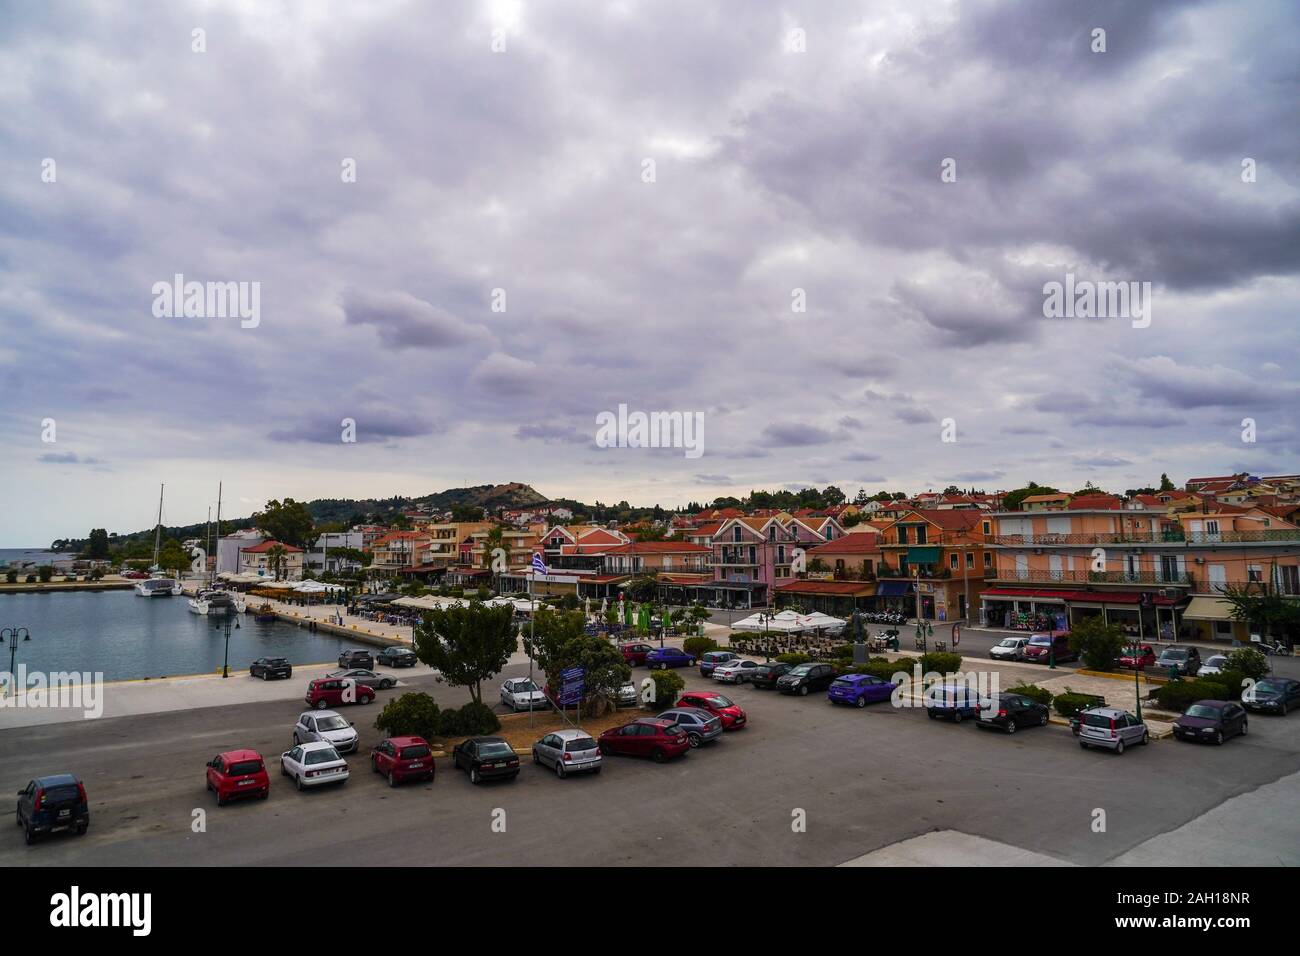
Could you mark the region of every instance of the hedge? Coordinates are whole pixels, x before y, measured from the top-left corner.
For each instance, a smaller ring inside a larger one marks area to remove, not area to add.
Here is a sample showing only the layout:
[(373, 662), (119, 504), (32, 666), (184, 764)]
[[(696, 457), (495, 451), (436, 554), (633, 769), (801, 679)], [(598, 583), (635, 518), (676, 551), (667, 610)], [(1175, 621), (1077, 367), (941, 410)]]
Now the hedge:
[(388, 701), (375, 721), (375, 727), (389, 736), (420, 736), (427, 740), (439, 735), (440, 710), (433, 697), (426, 693), (406, 693)]
[(458, 710), (453, 708), (445, 709), (440, 712), (438, 719), (438, 737), (475, 736), (493, 733), (500, 729), (499, 719), (489, 706), (482, 703), (470, 702)]
[(797, 665), (811, 662), (812, 658), (809, 655), (800, 653), (787, 653), (776, 656), (776, 661), (782, 663)]
[(1095, 696), (1082, 694), (1067, 691), (1053, 698), (1052, 704), (1058, 715), (1068, 718), (1076, 716), (1083, 710), (1095, 704)]
[(850, 643), (835, 646), (832, 651), (832, 656), (838, 659), (842, 659), (846, 658), (851, 660), (854, 653), (854, 645)]
[(954, 673), (960, 671), (962, 664), (962, 658), (960, 654), (948, 652), (928, 652), (919, 658), (923, 673), (937, 672), (941, 674)]
[(1028, 684), (1026, 685), (1020, 685), (1010, 688), (1009, 693), (1018, 694), (1029, 698), (1038, 703), (1046, 705), (1050, 705), (1053, 699), (1051, 692), (1037, 685)]
[(1221, 699), (1240, 700), (1244, 682), (1248, 679), (1247, 675), (1242, 671), (1231, 669), (1225, 669), (1216, 674), (1207, 675), (1199, 680), (1212, 682), (1221, 685), (1229, 696)]
[(1155, 695), (1161, 709), (1182, 713), (1189, 706), (1199, 700), (1225, 700), (1232, 699), (1232, 693), (1225, 685), (1206, 679), (1198, 679), (1187, 681), (1173, 681), (1162, 686), (1156, 690)]
[(683, 651), (698, 660), (703, 653), (718, 650), (719, 646), (716, 641), (711, 638), (699, 636), (686, 638), (683, 642)]

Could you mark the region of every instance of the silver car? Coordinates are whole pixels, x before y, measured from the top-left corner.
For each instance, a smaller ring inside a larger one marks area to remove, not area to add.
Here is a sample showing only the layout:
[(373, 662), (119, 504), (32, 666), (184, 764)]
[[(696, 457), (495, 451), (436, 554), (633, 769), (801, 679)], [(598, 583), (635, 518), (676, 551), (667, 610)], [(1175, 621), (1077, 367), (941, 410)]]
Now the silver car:
[(293, 739), (294, 744), (322, 741), (333, 745), (339, 753), (353, 752), (357, 747), (359, 736), (353, 725), (336, 712), (328, 710), (307, 711), (301, 714), (294, 728)]
[(617, 706), (621, 707), (638, 705), (640, 697), (636, 684), (629, 680), (620, 687), (616, 695)]
[(687, 734), (688, 742), (692, 748), (698, 748), (704, 743), (715, 740), (723, 734), (723, 725), (718, 717), (701, 708), (691, 707), (677, 707), (659, 714), (657, 719), (672, 720)]
[(1010, 637), (1001, 641), (990, 649), (989, 656), (994, 659), (1003, 660), (1023, 660), (1025, 656), (1025, 649), (1028, 643), (1028, 637)]
[(1122, 755), (1127, 745), (1146, 744), (1149, 738), (1147, 726), (1133, 715), (1121, 709), (1105, 707), (1083, 710), (1079, 715), (1079, 744), (1084, 749), (1095, 746), (1113, 750)]
[(535, 764), (551, 767), (559, 778), (563, 778), (572, 773), (585, 772), (600, 773), (602, 758), (597, 742), (586, 732), (578, 729), (565, 729), (548, 734), (534, 744), (532, 748), (532, 757)]
[(1197, 676), (1202, 677), (1217, 674), (1228, 668), (1229, 662), (1226, 655), (1217, 654), (1209, 657), (1200, 667), (1197, 672)]
[(760, 665), (755, 661), (744, 659), (734, 659), (716, 666), (711, 675), (714, 680), (723, 683), (733, 683), (738, 685), (752, 678), (754, 670)]
[(530, 678), (518, 678), (505, 681), (502, 686), (500, 693), (502, 703), (513, 711), (526, 710), (546, 707), (548, 703), (544, 693)]

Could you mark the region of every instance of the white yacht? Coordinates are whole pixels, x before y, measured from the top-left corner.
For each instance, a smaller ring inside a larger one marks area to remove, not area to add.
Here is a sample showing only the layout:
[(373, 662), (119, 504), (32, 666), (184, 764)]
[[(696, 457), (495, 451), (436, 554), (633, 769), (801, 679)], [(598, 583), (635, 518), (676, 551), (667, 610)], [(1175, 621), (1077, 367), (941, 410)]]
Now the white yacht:
[(245, 601), (239, 593), (219, 588), (201, 589), (194, 597), (189, 599), (189, 607), (192, 612), (205, 615), (212, 614), (237, 613), (243, 613), (246, 609)]
[(181, 582), (177, 579), (164, 575), (158, 567), (164, 485), (160, 487), (160, 496), (157, 522), (155, 528), (155, 541), (153, 555), (153, 563), (150, 569), (150, 578), (137, 580), (133, 589), (138, 596), (152, 598), (159, 597), (176, 596), (182, 593)]

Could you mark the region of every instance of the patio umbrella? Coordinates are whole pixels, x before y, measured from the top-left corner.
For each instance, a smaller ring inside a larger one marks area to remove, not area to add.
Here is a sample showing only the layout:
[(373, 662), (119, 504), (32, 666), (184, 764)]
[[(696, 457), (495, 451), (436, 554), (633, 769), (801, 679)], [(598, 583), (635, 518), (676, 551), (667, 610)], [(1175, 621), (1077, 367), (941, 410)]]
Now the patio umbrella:
[(584, 615), (586, 618), (590, 618), (590, 613), (591, 601), (590, 597), (584, 598)]
[(633, 620), (633, 613), (631, 603), (624, 598), (621, 598), (621, 602), (623, 606), (623, 621), (624, 625), (629, 627), (632, 626)]
[(647, 633), (651, 630), (651, 613), (649, 603), (641, 605), (638, 614), (638, 629)]
[(851, 621), (851, 626), (855, 643), (863, 643), (863, 638), (861, 618), (859, 611), (855, 609), (852, 614)]

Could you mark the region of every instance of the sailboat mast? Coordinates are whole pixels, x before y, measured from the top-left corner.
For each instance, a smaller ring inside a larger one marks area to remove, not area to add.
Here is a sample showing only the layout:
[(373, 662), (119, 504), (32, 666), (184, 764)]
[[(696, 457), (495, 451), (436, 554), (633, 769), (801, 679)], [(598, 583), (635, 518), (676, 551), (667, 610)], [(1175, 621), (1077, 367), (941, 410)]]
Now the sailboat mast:
[(160, 484), (160, 496), (157, 521), (155, 528), (155, 542), (153, 552), (153, 570), (157, 570), (160, 544), (161, 522), (163, 502), (163, 492), (165, 488), (165, 484)]
[[(222, 492), (222, 482), (219, 481), (219, 490), (217, 508), (217, 544), (219, 550), (220, 544), (220, 523)], [(214, 562), (213, 569), (214, 576), (216, 572), (216, 562)], [(235, 571), (238, 571), (238, 567), (236, 567)], [(214, 581), (209, 583), (214, 583)]]
[(210, 505), (208, 508), (207, 520), (205, 530), (205, 565), (204, 570), (207, 570), (206, 564), (208, 555), (211, 554), (211, 526), (212, 510)]

